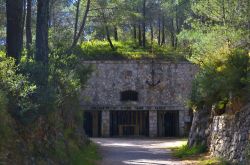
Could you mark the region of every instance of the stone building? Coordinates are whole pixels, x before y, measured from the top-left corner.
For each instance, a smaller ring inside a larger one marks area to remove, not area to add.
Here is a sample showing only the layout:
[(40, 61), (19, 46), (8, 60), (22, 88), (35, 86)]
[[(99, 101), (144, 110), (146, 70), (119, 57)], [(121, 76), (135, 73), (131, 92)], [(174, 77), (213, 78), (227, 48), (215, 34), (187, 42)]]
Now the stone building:
[(85, 110), (84, 119), (84, 125), (86, 133), (90, 136), (98, 137), (99, 136), (105, 137), (114, 136), (148, 136), (153, 137), (160, 136), (182, 136), (186, 134), (191, 124), (190, 110), (185, 106), (190, 95), (191, 91), (192, 81), (198, 69), (197, 66), (187, 62), (172, 62), (160, 60), (121, 60), (119, 61), (83, 61), (84, 65), (92, 65), (93, 71), (82, 94), (82, 104)]

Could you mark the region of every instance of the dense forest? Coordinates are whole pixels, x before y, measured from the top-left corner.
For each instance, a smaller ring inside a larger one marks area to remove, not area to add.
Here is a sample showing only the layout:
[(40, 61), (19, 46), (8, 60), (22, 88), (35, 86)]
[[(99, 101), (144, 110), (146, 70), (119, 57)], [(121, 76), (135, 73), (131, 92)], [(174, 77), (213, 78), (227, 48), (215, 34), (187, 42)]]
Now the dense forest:
[(0, 163), (13, 164), (20, 162), (24, 164), (77, 164), (81, 162), (91, 162), (92, 155), (85, 150), (95, 150), (85, 135), (82, 126), (82, 111), (79, 101), (79, 92), (83, 87), (92, 69), (81, 65), (82, 60), (150, 59), (155, 58), (175, 62), (180, 60), (189, 61), (199, 66), (200, 70), (194, 82), (192, 96), (188, 106), (197, 109), (202, 106), (214, 106), (217, 113), (222, 113), (226, 105), (234, 106), (235, 111), (249, 101), (250, 83), (249, 47), (250, 43), (250, 0), (245, 0), (0, 0), (0, 137)]

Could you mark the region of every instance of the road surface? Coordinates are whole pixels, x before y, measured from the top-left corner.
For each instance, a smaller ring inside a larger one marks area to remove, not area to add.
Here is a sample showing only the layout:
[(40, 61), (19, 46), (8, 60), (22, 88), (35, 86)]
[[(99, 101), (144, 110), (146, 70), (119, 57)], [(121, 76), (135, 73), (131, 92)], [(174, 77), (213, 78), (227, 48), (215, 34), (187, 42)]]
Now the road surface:
[(184, 139), (152, 139), (146, 138), (142, 139), (126, 138), (92, 138), (91, 140), (99, 145), (102, 158), (100, 165), (125, 165), (129, 164), (132, 165), (183, 165), (192, 164), (194, 163), (178, 160), (173, 158), (171, 154), (171, 150), (166, 148), (179, 146), (184, 143)]

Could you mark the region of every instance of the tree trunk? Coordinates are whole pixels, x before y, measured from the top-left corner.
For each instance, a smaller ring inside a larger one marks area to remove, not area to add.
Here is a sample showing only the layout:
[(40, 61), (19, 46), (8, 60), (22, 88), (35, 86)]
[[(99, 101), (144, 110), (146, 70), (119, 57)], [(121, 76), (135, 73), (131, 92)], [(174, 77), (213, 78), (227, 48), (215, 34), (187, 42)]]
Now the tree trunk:
[(23, 0), (17, 0), (19, 1), (13, 0), (6, 0), (6, 4), (7, 22), (7, 43), (6, 48), (7, 52), (7, 56), (12, 57), (16, 60), (16, 64), (18, 64), (20, 61), (22, 49), (23, 33), (22, 34), (23, 30), (22, 27), (23, 27), (22, 23), (23, 9)]
[(211, 125), (213, 116), (212, 117), (211, 111), (211, 107), (209, 106), (204, 106), (200, 108), (195, 112), (194, 113), (192, 124), (189, 134), (188, 143), (188, 145), (190, 148), (200, 144), (208, 147), (209, 146), (210, 138), (211, 138), (210, 135), (211, 130), (210, 125)]
[(174, 21), (172, 18), (170, 24), (171, 22), (171, 31), (170, 29), (171, 37), (171, 43), (172, 47), (176, 48), (175, 47), (175, 34)]
[(170, 34), (171, 32), (171, 45), (174, 49), (175, 45), (175, 36), (173, 32), (171, 30)]
[(150, 27), (151, 37), (151, 45), (153, 45), (154, 36), (153, 27), (152, 23), (150, 23)]
[(138, 29), (138, 38), (139, 46), (142, 46), (142, 42), (141, 33), (141, 26), (139, 22)]
[(110, 46), (113, 51), (115, 50), (115, 48), (110, 37), (110, 34), (108, 25), (105, 25), (106, 32), (106, 36)]
[(160, 45), (161, 41), (161, 24), (160, 15), (158, 18), (158, 45)]
[(110, 46), (113, 51), (115, 50), (115, 48), (110, 37), (110, 33), (108, 25), (106, 19), (104, 12), (105, 11), (102, 11), (102, 15), (103, 21), (105, 28), (106, 32), (106, 36)]
[(26, 47), (27, 51), (28, 55), (27, 53), (28, 58), (31, 58), (32, 54), (31, 50), (32, 40), (32, 36), (31, 21), (31, 16), (32, 4), (32, 0), (27, 0), (27, 5), (26, 20)]
[(134, 23), (133, 28), (133, 37), (136, 42), (137, 37), (136, 26)]
[(73, 40), (77, 39), (76, 38), (78, 26), (79, 16), (79, 12), (81, 0), (79, 0), (77, 1), (76, 10), (75, 24), (74, 27), (74, 33)]
[(175, 18), (176, 23), (176, 27), (175, 40), (175, 44), (174, 48), (176, 49), (178, 45), (178, 40), (176, 35), (179, 34), (180, 30), (180, 25), (178, 13), (178, 7), (177, 4), (175, 8), (176, 12), (175, 11), (176, 15), (176, 20)]
[(137, 36), (136, 31), (136, 25), (134, 23), (133, 28), (133, 37), (136, 42), (136, 37), (137, 39), (136, 34)]
[(49, 16), (48, 20), (49, 18), (48, 22), (50, 22), (48, 24), (49, 28), (55, 26), (53, 27), (57, 26), (54, 24), (56, 24), (55, 17), (55, 9), (56, 5), (55, 5), (57, 0), (50, 0), (49, 7)]
[(161, 45), (165, 44), (165, 24), (164, 15), (162, 18), (162, 38)]
[(45, 64), (48, 64), (48, 28), (49, 10), (49, 0), (38, 0), (37, 3), (37, 15), (36, 34), (36, 55), (35, 57), (36, 61), (41, 62)]
[[(27, 5), (26, 0), (23, 0), (23, 7), (22, 20), (22, 34), (24, 34), (25, 25), (26, 19), (26, 3)], [(23, 38), (22, 36), (22, 45), (21, 43), (22, 47), (22, 51), (23, 49), (23, 41), (24, 43)]]
[(73, 42), (71, 46), (67, 52), (70, 53), (72, 50), (76, 45), (82, 33), (83, 33), (86, 22), (90, 7), (90, 0), (87, 0), (86, 7), (82, 22), (79, 30), (74, 40), (73, 41)]
[(118, 31), (116, 26), (114, 26), (114, 37), (115, 41), (118, 41)]
[(142, 45), (145, 49), (146, 45), (146, 22), (145, 24), (146, 18), (146, 0), (143, 0), (143, 15), (142, 30), (142, 34), (143, 32), (142, 39), (143, 37), (142, 41)]

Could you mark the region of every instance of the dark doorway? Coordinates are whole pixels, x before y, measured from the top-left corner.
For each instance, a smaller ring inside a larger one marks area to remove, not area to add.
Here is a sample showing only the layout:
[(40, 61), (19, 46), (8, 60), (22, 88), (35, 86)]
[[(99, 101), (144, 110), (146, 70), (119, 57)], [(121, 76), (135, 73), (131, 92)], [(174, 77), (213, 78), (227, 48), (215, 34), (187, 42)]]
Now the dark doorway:
[(101, 135), (101, 111), (85, 111), (84, 114), (84, 124), (83, 122), (85, 133), (90, 137), (100, 137)]
[(179, 135), (179, 111), (159, 111), (157, 115), (158, 121), (158, 136), (163, 137), (174, 137)]
[(110, 135), (113, 136), (148, 136), (149, 126), (149, 118), (148, 111), (111, 111), (110, 114)]

